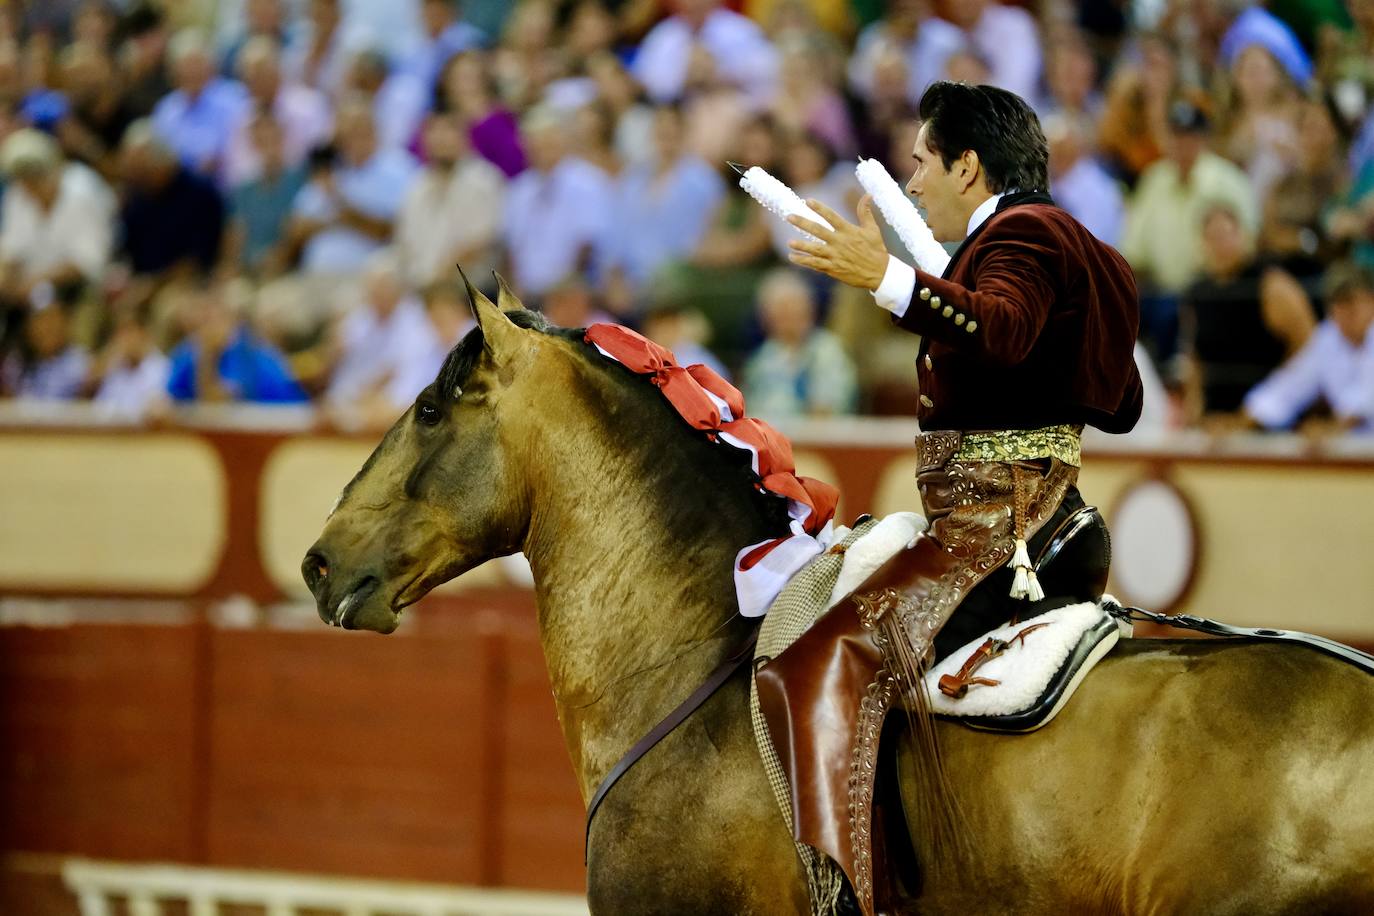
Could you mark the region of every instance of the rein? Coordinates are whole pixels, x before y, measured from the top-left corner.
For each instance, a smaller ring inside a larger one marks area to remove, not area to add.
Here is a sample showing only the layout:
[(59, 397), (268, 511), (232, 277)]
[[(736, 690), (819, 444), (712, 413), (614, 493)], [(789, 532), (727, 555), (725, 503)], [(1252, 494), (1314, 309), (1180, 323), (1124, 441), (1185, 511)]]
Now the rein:
[(1168, 615), (1104, 601), (1103, 608), (1115, 618), (1131, 622), (1146, 622), (1181, 629), (1191, 630), (1215, 637), (1259, 640), (1306, 646), (1360, 668), (1374, 675), (1374, 656), (1333, 640), (1307, 633), (1269, 628), (1253, 628), (1228, 625), (1217, 621), (1188, 614)]
[(592, 822), (596, 812), (609, 791), (623, 775), (651, 749), (697, 710), (742, 666), (751, 659), (758, 634), (758, 627), (754, 627), (746, 641), (718, 665), (700, 686), (643, 737), (631, 747), (602, 780), (588, 805), (584, 842), (584, 866), (588, 858)]

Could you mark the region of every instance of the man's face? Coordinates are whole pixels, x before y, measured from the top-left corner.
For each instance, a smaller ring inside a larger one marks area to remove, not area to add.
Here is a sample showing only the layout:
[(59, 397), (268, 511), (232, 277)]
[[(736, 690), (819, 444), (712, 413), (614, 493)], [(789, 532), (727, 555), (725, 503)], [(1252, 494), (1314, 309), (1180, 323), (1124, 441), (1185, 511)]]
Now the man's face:
[(1329, 314), (1332, 321), (1351, 345), (1357, 347), (1362, 346), (1374, 321), (1374, 291), (1358, 290), (1330, 303)]
[(455, 118), (448, 115), (434, 115), (426, 122), (423, 135), (424, 150), (429, 161), (438, 168), (445, 169), (452, 167), (458, 160), (463, 150), (463, 138)]
[(340, 151), (349, 164), (354, 167), (361, 166), (371, 159), (376, 147), (376, 134), (371, 112), (365, 107), (353, 107), (339, 114), (336, 125), (336, 140)]
[(193, 95), (199, 92), (209, 81), (213, 75), (213, 63), (207, 53), (197, 50), (187, 53), (175, 62), (174, 77), (177, 88)]
[(1170, 133), (1168, 145), (1168, 153), (1170, 158), (1177, 166), (1182, 177), (1187, 178), (1205, 146), (1205, 133), (1189, 130), (1175, 130)]
[(46, 308), (30, 313), (26, 329), (26, 335), (30, 346), (38, 356), (45, 359), (56, 355), (68, 346), (68, 323), (65, 315), (59, 306), (51, 305)]
[(906, 189), (926, 212), (926, 221), (937, 241), (961, 241), (966, 236), (968, 217), (961, 202), (967, 181), (962, 165), (956, 161), (950, 169), (946, 169), (940, 155), (930, 148), (928, 137), (929, 125), (923, 123), (912, 152), (915, 169)]

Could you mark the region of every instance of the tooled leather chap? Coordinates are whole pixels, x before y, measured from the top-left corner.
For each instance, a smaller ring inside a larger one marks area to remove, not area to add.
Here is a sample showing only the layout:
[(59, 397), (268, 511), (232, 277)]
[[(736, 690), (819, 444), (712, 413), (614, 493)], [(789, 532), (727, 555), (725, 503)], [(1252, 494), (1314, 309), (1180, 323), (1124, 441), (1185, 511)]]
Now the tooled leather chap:
[[(1015, 549), (1015, 514), (1021, 512), (1020, 534), (1028, 539), (1040, 531), (1073, 490), (1079, 469), (1054, 458), (1032, 461), (971, 461), (954, 458), (962, 439), (959, 432), (941, 431), (918, 436), (918, 486), (930, 526), (911, 548), (898, 553), (855, 592), (831, 609), (790, 647), (756, 672), (760, 707), (793, 790), (795, 837), (832, 857), (847, 876), (865, 915), (874, 913), (874, 868), (871, 814), (879, 737), (888, 711), (900, 701), (912, 674), (901, 658), (915, 659), (923, 668), (931, 662), (936, 635), (972, 590), (1009, 562)], [(1003, 595), (991, 596), (1010, 616), (1017, 605), (1028, 606)]]

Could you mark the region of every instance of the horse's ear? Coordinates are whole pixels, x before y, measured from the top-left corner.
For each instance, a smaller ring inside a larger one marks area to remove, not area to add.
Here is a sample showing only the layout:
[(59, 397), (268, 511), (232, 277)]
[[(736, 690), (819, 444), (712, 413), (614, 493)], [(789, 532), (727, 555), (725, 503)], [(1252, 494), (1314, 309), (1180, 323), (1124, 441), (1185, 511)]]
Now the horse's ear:
[(493, 271), (493, 275), (498, 285), (498, 307), (504, 312), (512, 310), (524, 310), (525, 306), (516, 295), (504, 277), (498, 271)]
[(493, 355), (499, 354), (507, 343), (513, 344), (515, 336), (519, 333), (519, 329), (504, 313), (500, 307), (474, 286), (460, 266), (459, 271), (465, 284), (472, 309), (477, 323), (483, 334), (484, 348)]

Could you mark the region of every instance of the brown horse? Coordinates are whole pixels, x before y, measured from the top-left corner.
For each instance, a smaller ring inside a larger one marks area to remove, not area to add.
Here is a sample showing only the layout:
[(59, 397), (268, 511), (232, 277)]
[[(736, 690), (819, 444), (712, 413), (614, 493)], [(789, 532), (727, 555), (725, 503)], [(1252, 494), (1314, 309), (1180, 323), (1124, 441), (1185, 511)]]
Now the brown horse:
[[(551, 329), (502, 290), (500, 308), (473, 292), (480, 325), (451, 354), (436, 380), (387, 434), (342, 496), (302, 569), (324, 620), (348, 628), (392, 632), (402, 610), (442, 582), (492, 557), (523, 550), (534, 569), (541, 636), (562, 729), (585, 800), (625, 751), (693, 690), (744, 637), (748, 626), (736, 613), (731, 570), (737, 549), (775, 534), (784, 524), (779, 501), (755, 492), (748, 467), (681, 421), (654, 386), (596, 353), (577, 332)], [(1265, 644), (1136, 640), (1123, 642), (1093, 673), (1058, 719), (1042, 731), (1012, 738), (939, 723), (941, 753), (968, 838), (957, 855), (931, 847), (907, 800), (917, 858), (926, 864), (911, 913), (1374, 913), (1374, 677), (1311, 650)], [(747, 666), (632, 768), (608, 795), (591, 827), (588, 896), (596, 913), (808, 914), (806, 879), (761, 767), (749, 722)], [(911, 743), (902, 737), (897, 761), (906, 800), (916, 791)]]

